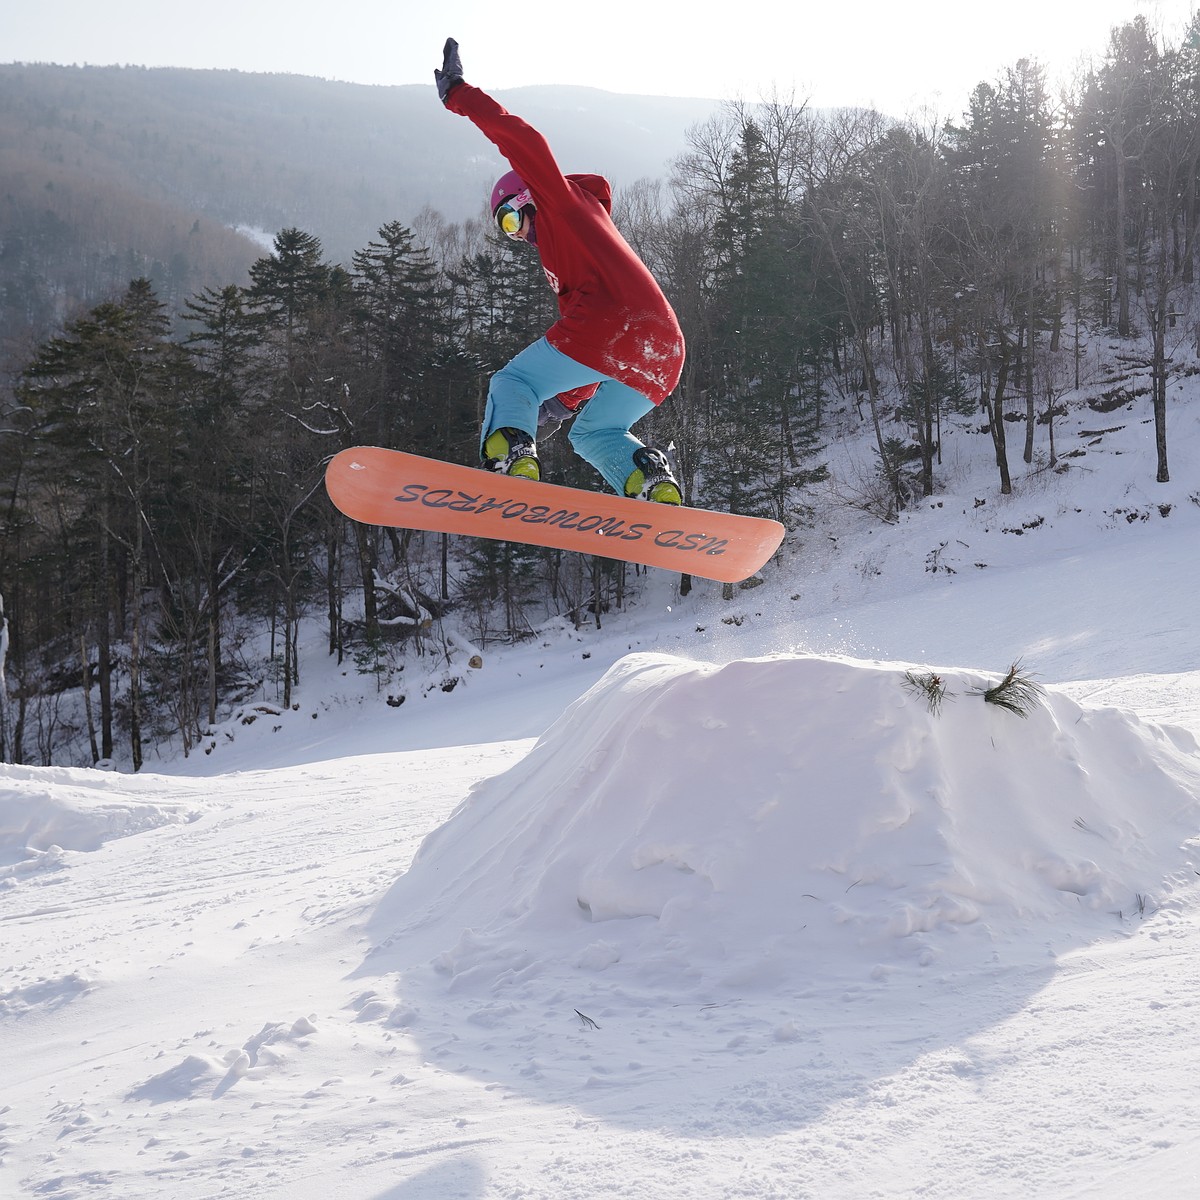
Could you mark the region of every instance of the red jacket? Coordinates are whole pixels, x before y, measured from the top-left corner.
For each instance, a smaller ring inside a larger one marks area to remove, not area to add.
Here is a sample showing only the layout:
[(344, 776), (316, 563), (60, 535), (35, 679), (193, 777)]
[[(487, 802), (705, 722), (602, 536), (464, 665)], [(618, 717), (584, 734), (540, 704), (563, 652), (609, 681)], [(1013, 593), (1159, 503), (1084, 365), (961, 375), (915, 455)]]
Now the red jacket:
[(493, 142), (526, 184), (535, 202), (537, 247), (547, 277), (558, 298), (560, 318), (545, 334), (551, 345), (581, 363), (630, 386), (658, 405), (677, 386), (684, 359), (684, 340), (676, 316), (651, 273), (620, 234), (611, 218), (611, 186), (597, 175), (563, 175), (544, 137), (520, 118), (509, 113), (482, 90), (462, 82), (448, 93), (445, 107), (470, 119)]

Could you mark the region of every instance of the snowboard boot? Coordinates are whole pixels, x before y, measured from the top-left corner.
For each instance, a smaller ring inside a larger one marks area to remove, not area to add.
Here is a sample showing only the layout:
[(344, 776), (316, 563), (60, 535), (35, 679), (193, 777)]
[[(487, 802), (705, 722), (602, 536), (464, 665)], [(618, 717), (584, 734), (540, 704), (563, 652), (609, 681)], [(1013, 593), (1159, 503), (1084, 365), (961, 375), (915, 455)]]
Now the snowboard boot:
[(660, 450), (649, 447), (641, 447), (632, 454), (635, 469), (625, 481), (624, 493), (627, 497), (644, 499), (654, 502), (675, 505), (682, 504), (681, 492), (665, 454)]
[(540, 469), (534, 437), (510, 426), (492, 431), (484, 441), (482, 458), (484, 466), (493, 471), (512, 476), (518, 476), (536, 481), (540, 480)]

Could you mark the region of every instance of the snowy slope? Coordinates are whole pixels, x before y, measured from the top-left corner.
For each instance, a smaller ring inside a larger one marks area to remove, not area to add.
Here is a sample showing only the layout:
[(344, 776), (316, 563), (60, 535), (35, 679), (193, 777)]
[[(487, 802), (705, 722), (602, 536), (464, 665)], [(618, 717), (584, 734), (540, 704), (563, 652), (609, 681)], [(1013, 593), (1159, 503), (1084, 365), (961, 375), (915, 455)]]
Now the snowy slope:
[[(211, 751), (138, 776), (0, 765), (0, 1196), (560, 1199), (566, 1197), (1153, 1197), (1200, 1195), (1200, 637), (1194, 616), (1200, 540), (1200, 397), (1192, 380), (1172, 397), (1173, 484), (1155, 485), (1144, 411), (1074, 412), (1056, 431), (1069, 471), (1021, 468), (1014, 497), (999, 497), (974, 433), (947, 436), (940, 495), (886, 527), (845, 503), (849, 448), (819, 534), (797, 533), (759, 587), (722, 601), (719, 584), (680, 598), (670, 577), (651, 575), (640, 605), (597, 632), (550, 624), (533, 644), (489, 655), (485, 668), (392, 709), (361, 678), (324, 660), (315, 635), (298, 709), (217, 731)], [(1023, 720), (976, 694), (1020, 658), (1046, 691)], [(936, 714), (904, 678), (932, 670), (952, 692)]]

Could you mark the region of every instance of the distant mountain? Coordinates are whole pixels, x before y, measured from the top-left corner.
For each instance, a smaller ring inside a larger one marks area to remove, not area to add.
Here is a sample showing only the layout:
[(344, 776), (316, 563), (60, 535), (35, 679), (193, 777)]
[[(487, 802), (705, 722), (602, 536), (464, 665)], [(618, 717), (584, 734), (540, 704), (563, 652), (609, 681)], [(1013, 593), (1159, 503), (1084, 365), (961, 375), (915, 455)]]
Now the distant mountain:
[[(389, 220), (411, 225), (427, 205), (453, 222), (482, 214), (489, 186), (507, 165), (469, 121), (445, 112), (430, 86), (373, 87), (294, 76), (199, 70), (6, 64), (0, 75), (0, 371), (73, 313), (123, 289), (131, 277), (146, 274), (173, 307), (204, 287), (244, 282), (246, 270), (280, 228), (294, 225), (320, 238), (329, 259), (345, 263)], [(575, 87), (530, 87), (495, 93), (500, 101), (547, 133), (564, 169), (605, 173), (619, 190), (641, 178), (666, 176), (670, 161), (686, 148), (686, 130), (719, 108), (719, 101), (628, 96)]]

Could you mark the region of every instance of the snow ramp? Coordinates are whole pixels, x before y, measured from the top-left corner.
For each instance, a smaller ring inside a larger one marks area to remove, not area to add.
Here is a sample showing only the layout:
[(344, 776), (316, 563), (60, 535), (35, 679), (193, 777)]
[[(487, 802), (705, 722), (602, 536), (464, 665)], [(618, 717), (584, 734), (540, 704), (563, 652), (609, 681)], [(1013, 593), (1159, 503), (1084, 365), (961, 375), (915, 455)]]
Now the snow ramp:
[(368, 971), (432, 969), (445, 986), (491, 992), (544, 975), (604, 977), (610, 987), (713, 1000), (756, 992), (795, 993), (820, 978), (843, 979), (997, 953), (1018, 942), (1060, 946), (1125, 934), (1196, 882), (1200, 825), (1200, 752), (1192, 735), (1109, 708), (1085, 708), (1050, 688), (1024, 717), (983, 700), (995, 677), (964, 670), (938, 671), (946, 696), (936, 711), (913, 682), (929, 668), (828, 657), (790, 655), (716, 665), (641, 653), (625, 658), (568, 709), (516, 767), (479, 785), (444, 825), (431, 834), (374, 915)]

